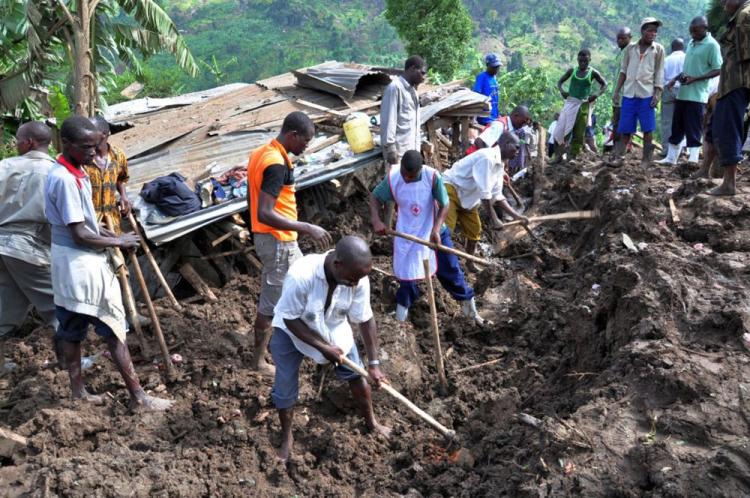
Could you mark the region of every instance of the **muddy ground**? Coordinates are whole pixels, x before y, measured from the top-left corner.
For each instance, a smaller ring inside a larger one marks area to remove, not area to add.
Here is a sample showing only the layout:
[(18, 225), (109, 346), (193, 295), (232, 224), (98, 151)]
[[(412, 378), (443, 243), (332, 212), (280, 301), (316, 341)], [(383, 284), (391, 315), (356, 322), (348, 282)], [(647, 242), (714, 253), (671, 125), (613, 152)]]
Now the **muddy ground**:
[[(750, 495), (750, 359), (740, 337), (750, 330), (750, 202), (747, 176), (739, 182), (744, 194), (722, 200), (705, 195), (710, 182), (687, 179), (688, 169), (641, 168), (635, 160), (617, 169), (592, 158), (546, 169), (546, 188), (534, 214), (584, 209), (599, 209), (599, 219), (534, 226), (538, 242), (513, 230), (493, 238), (501, 267), (470, 276), (480, 294), (480, 311), (495, 324), (483, 330), (461, 319), (459, 306), (440, 289), (437, 302), (451, 392), (438, 395), (427, 303), (423, 297), (412, 309), (410, 325), (399, 326), (393, 317), (395, 282), (375, 272), (371, 278), (385, 370), (396, 387), (458, 434), (458, 441), (470, 450), (474, 461), (452, 462), (453, 448), (384, 393), (375, 394), (376, 416), (396, 429), (390, 441), (367, 433), (344, 385), (327, 372), (309, 362), (303, 364), (300, 404), (295, 424), (296, 456), (287, 468), (275, 461), (280, 428), (270, 401), (271, 381), (248, 371), (258, 285), (256, 278), (240, 274), (220, 290), (217, 304), (189, 304), (181, 314), (160, 303), (161, 322), (172, 350), (184, 356), (179, 382), (164, 386), (157, 365), (143, 361), (136, 366), (145, 387), (178, 402), (168, 414), (128, 414), (126, 390), (111, 364), (104, 358), (87, 374), (93, 392), (113, 394), (103, 408), (70, 401), (66, 374), (48, 366), (53, 358), (46, 331), (29, 327), (9, 341), (8, 350), (19, 368), (0, 380), (0, 424), (29, 438), (29, 448), (0, 463), (0, 494), (10, 496), (561, 496), (673, 497)], [(335, 207), (324, 223), (338, 235), (351, 232), (368, 234), (365, 198), (360, 194)], [(389, 269), (389, 241), (373, 242), (378, 268)], [(93, 334), (85, 346), (88, 354), (103, 350)], [(501, 360), (482, 369), (457, 370), (496, 358)], [(529, 179), (520, 188), (530, 197), (534, 187)], [(679, 220), (670, 213), (668, 198), (673, 197)]]

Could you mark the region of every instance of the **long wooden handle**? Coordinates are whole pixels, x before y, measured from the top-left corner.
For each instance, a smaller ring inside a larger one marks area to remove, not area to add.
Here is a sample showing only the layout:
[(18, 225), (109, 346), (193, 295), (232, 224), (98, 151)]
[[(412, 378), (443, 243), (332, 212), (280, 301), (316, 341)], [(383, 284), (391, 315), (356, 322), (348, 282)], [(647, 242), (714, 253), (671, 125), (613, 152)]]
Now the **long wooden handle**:
[[(414, 404), (394, 388), (386, 383), (381, 383), (381, 388), (408, 407), (413, 412), (425, 421), (444, 436), (448, 438), (455, 438), (455, 431), (449, 429), (444, 426), (427, 413)], [(367, 371), (344, 356), (341, 356), (340, 362), (358, 374), (369, 379), (369, 375)]]
[[(592, 219), (597, 217), (598, 215), (597, 211), (591, 210), (585, 211), (576, 211), (528, 218), (530, 222), (560, 221), (571, 220)], [(504, 223), (504, 227), (523, 224), (521, 220), (517, 220)]]
[[(144, 299), (148, 308), (153, 328), (159, 344), (165, 367), (167, 381), (174, 380), (176, 374), (163, 334), (160, 323), (143, 276), (141, 268), (136, 255), (134, 251), (128, 251), (136, 277), (142, 290)], [(109, 229), (113, 231), (113, 223), (111, 218), (105, 214), (105, 221)]]
[(438, 379), (443, 392), (447, 394), (448, 386), (444, 365), (437, 314), (434, 291), (429, 258), (423, 260), (425, 276), (425, 281), (427, 285), (427, 293), (429, 301), (433, 339), (435, 347), (435, 358), (438, 375)]
[(132, 212), (128, 212), (128, 219), (140, 241), (140, 244), (161, 285), (173, 306), (176, 310), (181, 310), (182, 308), (178, 301), (171, 290), (159, 266), (151, 252), (149, 247), (146, 241), (142, 235)]
[[(139, 320), (138, 319), (134, 296), (126, 272), (124, 264), (125, 260), (119, 247), (114, 247), (113, 249), (117, 257), (123, 262), (123, 266), (117, 269), (117, 274), (123, 294), (126, 311), (135, 330), (138, 341), (141, 348), (141, 354), (144, 358), (149, 356), (149, 349)], [(111, 221), (105, 216), (105, 223), (109, 229), (111, 225)]]
[(395, 236), (421, 244), (430, 248), (455, 255), (485, 266), (495, 266), (495, 263), (458, 250), (457, 249), (434, 243), (409, 234), (404, 233), (393, 230), (389, 230), (388, 233)]

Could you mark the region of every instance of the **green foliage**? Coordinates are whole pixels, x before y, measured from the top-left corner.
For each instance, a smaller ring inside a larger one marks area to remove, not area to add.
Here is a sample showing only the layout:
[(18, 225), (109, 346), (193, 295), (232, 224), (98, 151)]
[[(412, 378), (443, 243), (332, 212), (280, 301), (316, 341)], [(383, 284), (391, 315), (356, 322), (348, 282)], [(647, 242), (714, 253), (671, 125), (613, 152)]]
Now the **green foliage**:
[(473, 22), (466, 8), (461, 0), (386, 0), (387, 8), (385, 15), (388, 20), (395, 28), (404, 42), (409, 53), (421, 55), (432, 69), (444, 78), (452, 78), (466, 62), (469, 46), (472, 42)]
[(521, 68), (498, 75), (500, 113), (504, 115), (510, 114), (514, 107), (522, 104), (528, 106), (533, 119), (537, 120), (546, 121), (554, 114), (556, 101), (555, 96), (556, 92), (552, 90), (556, 79), (553, 75), (550, 68), (543, 66), (532, 68), (522, 66)]
[(724, 0), (711, 0), (707, 14), (706, 13), (709, 23), (709, 29), (714, 35), (716, 37), (720, 36), (728, 19), (728, 17), (724, 8)]
[(62, 86), (60, 85), (55, 85), (49, 88), (48, 101), (49, 103), (57, 123), (62, 123), (71, 113), (71, 106)]

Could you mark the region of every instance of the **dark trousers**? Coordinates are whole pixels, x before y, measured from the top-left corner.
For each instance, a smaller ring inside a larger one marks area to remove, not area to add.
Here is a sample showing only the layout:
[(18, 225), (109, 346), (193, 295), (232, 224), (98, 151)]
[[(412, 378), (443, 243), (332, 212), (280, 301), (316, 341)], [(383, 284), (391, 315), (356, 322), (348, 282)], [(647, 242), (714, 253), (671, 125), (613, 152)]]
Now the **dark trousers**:
[(616, 143), (620, 139), (620, 135), (617, 131), (619, 124), (621, 107), (619, 106), (613, 107), (612, 112), (612, 117), (613, 143)]
[(669, 143), (673, 145), (679, 145), (685, 138), (688, 147), (699, 147), (702, 143), (702, 123), (705, 110), (705, 104), (691, 101), (676, 99), (675, 104), (671, 132)]
[(713, 116), (712, 131), (714, 143), (718, 150), (721, 166), (729, 166), (738, 164), (743, 160), (742, 147), (745, 139), (744, 126), (744, 118), (750, 99), (750, 89), (742, 87), (734, 90), (725, 95), (717, 101)]
[[(452, 297), (458, 301), (465, 301), (474, 297), (474, 291), (468, 284), (460, 267), (458, 259), (455, 255), (441, 251), (437, 251), (437, 268), (436, 275), (443, 288), (450, 293)], [(417, 285), (418, 281), (400, 281), (400, 285), (396, 295), (396, 300), (399, 305), (409, 308), (414, 301), (419, 297), (419, 289)], [(441, 233), (441, 244), (447, 247), (453, 247), (450, 230), (446, 228)]]

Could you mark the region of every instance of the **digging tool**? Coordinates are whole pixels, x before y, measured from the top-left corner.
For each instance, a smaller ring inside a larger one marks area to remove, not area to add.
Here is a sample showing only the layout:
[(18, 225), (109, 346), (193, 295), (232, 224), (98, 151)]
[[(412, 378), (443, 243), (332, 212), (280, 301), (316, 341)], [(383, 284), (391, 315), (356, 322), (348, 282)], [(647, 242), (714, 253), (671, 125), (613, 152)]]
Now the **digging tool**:
[(438, 378), (441, 388), (443, 394), (447, 394), (448, 390), (448, 385), (445, 372), (442, 351), (435, 299), (433, 284), (430, 269), (430, 259), (424, 259), (423, 262), (426, 282), (428, 290), (427, 292), (429, 300), (432, 327), (435, 346), (435, 351), (436, 365), (438, 373)]
[[(113, 250), (116, 258), (122, 261), (122, 265), (116, 271), (122, 289), (126, 311), (135, 330), (138, 341), (141, 348), (141, 353), (143, 357), (149, 356), (149, 349), (146, 342), (138, 315), (133, 292), (127, 276), (124, 257), (119, 247), (114, 247)], [(105, 214), (105, 223), (108, 228), (112, 227), (112, 222)]]
[(424, 245), (433, 249), (452, 254), (482, 265), (489, 266), (497, 266), (497, 264), (488, 260), (480, 258), (475, 256), (444, 245), (421, 239), (415, 236), (393, 230), (388, 230), (388, 234), (399, 237)]
[[(405, 405), (413, 412), (448, 439), (453, 440), (456, 435), (455, 431), (449, 429), (444, 426), (427, 413), (418, 407), (394, 388), (386, 383), (381, 383), (381, 388)], [(368, 372), (363, 368), (353, 362), (346, 357), (342, 355), (339, 361), (344, 365), (356, 373), (367, 379), (370, 379)]]
[(568, 261), (572, 259), (567, 256), (562, 256), (553, 252), (546, 247), (539, 237), (536, 236), (530, 228), (526, 225), (522, 225), (523, 228), (528, 234), (536, 243), (545, 255), (555, 258), (559, 260)]
[[(154, 330), (162, 355), (165, 367), (166, 377), (169, 381), (176, 379), (176, 373), (163, 334), (160, 324), (139, 263), (135, 251), (129, 251), (129, 255), (138, 281), (143, 293), (144, 299), (147, 305)], [(114, 230), (112, 219), (106, 215), (104, 216), (107, 227), (111, 230)]]
[[(530, 223), (552, 221), (564, 221), (571, 220), (592, 219), (598, 217), (598, 212), (594, 210), (586, 210), (582, 211), (577, 211), (532, 217), (528, 218)], [(524, 223), (520, 220), (516, 220), (504, 223), (504, 227), (519, 225)]]
[(140, 244), (160, 283), (170, 301), (175, 309), (180, 310), (183, 309), (172, 292), (158, 264), (152, 254), (148, 245), (142, 235), (132, 212), (128, 212), (128, 219), (140, 241)]

